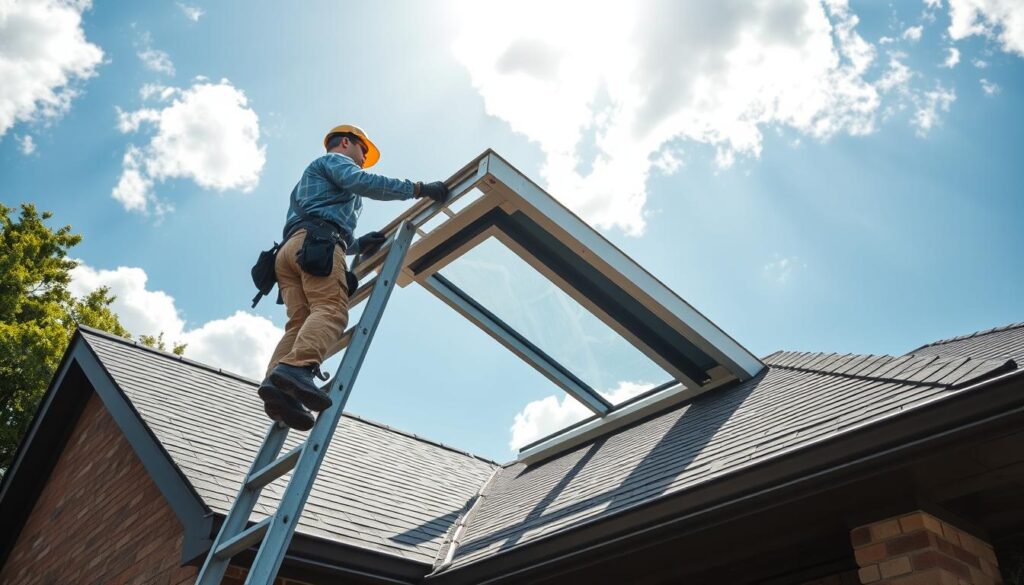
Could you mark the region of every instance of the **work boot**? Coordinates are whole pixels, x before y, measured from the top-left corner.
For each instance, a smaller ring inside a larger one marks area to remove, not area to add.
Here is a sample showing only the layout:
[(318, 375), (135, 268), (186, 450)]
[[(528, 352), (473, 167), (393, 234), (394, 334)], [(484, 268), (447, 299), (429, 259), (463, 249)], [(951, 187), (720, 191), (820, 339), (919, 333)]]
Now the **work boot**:
[(264, 411), (273, 421), (281, 423), (295, 430), (308, 431), (314, 424), (314, 417), (297, 399), (274, 386), (267, 378), (261, 384), (257, 393), (264, 402)]
[(314, 411), (322, 411), (330, 407), (332, 402), (327, 393), (316, 386), (314, 382), (314, 374), (319, 372), (319, 366), (296, 366), (280, 363), (272, 369), (269, 377), (270, 381), (278, 388), (298, 399), (307, 408)]

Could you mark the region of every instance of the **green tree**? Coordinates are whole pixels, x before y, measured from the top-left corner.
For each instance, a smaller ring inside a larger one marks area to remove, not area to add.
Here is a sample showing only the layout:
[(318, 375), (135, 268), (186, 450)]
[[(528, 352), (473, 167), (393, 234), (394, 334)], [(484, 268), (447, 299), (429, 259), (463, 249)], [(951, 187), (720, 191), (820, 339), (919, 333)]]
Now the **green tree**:
[[(139, 335), (139, 342), (145, 345), (165, 352), (167, 348), (163, 337), (165, 333), (161, 332), (157, 336), (147, 335)], [(171, 351), (176, 355), (183, 355), (184, 351), (187, 346), (185, 343), (173, 343)]]
[[(70, 271), (77, 264), (68, 257), (68, 250), (81, 241), (81, 235), (72, 233), (70, 225), (54, 230), (44, 223), (53, 216), (50, 212), (39, 213), (33, 204), (23, 204), (16, 219), (10, 218), (14, 209), (0, 204), (0, 469), (6, 469), (10, 464), (19, 442), (25, 432), (78, 324), (101, 329), (126, 338), (131, 337), (110, 307), (115, 298), (107, 288), (101, 288), (82, 298), (76, 298), (69, 292)], [(162, 335), (141, 340), (163, 350)], [(180, 355), (185, 347), (175, 345), (174, 352)]]

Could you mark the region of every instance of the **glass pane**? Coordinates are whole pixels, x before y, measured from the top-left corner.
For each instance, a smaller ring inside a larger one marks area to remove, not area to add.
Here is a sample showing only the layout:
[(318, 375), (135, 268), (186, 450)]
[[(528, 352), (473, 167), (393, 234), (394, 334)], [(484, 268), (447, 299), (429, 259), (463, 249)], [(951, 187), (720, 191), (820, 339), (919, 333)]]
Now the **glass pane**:
[(490, 237), (441, 270), (441, 274), (583, 381), (614, 403), (618, 403), (673, 378), (614, 331), (495, 238)]

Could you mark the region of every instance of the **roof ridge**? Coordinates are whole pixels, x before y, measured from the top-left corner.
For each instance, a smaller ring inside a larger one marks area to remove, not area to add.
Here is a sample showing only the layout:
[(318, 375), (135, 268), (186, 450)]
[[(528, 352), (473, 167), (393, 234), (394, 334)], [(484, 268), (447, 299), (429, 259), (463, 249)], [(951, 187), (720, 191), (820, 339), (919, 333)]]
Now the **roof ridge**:
[(934, 341), (923, 345), (912, 350), (904, 355), (909, 355), (926, 348), (941, 345), (973, 338), (1014, 329), (1024, 327), (1024, 322), (1018, 322), (1009, 324), (958, 336)]
[[(905, 354), (901, 356), (849, 354), (824, 354), (818, 354), (825, 356), (832, 355), (836, 358), (851, 357), (862, 358), (862, 364), (851, 371), (807, 367), (813, 360), (802, 365), (769, 365), (773, 368), (835, 376), (859, 380), (906, 384), (922, 386), (955, 388), (962, 386), (967, 382), (977, 381), (979, 377), (984, 378), (1003, 371), (1017, 369), (1017, 363), (1011, 359), (1002, 359), (953, 356)], [(947, 374), (958, 370), (968, 362), (974, 363), (970, 370), (976, 370), (980, 364), (988, 364), (992, 366), (991, 370), (978, 374), (954, 381), (945, 383), (940, 381), (948, 376), (929, 380), (937, 372), (944, 367), (957, 362), (961, 363)], [(925, 365), (904, 376), (870, 375), (877, 370), (888, 374), (892, 372), (892, 367), (896, 362), (903, 361), (898, 370), (915, 359), (928, 359)], [(876, 360), (866, 374), (852, 373), (862, 370), (871, 358)], [(915, 380), (914, 375), (926, 370), (931, 370), (930, 375), (923, 379)], [(879, 366), (877, 359), (889, 358), (884, 365)], [(848, 360), (841, 365), (848, 365)]]
[[(150, 347), (133, 340), (125, 338), (109, 332), (84, 325), (79, 324), (78, 328), (84, 332), (142, 350), (217, 374), (222, 375), (255, 385), (259, 385), (259, 381), (169, 352)], [(344, 410), (342, 415), (376, 427), (454, 452), (500, 467), (502, 464), (482, 456), (406, 431), (391, 426)]]
[(122, 337), (112, 333), (103, 330), (80, 324), (78, 324), (78, 329), (88, 333), (127, 345), (177, 361), (185, 363), (215, 373), (223, 375), (243, 381), (258, 385), (259, 381), (197, 361), (163, 350), (151, 347), (134, 340)]
[(343, 412), (343, 416), (355, 419), (367, 424), (378, 427), (391, 432), (405, 436), (451, 451), (477, 459), (486, 463), (489, 463), (499, 467), (503, 467), (503, 464), (482, 456), (455, 447), (436, 440), (430, 439), (414, 433), (393, 427), (384, 423), (367, 418), (363, 416), (347, 412)]
[(854, 355), (852, 354), (837, 354), (836, 352), (820, 351), (809, 351), (787, 350), (777, 350), (761, 358), (761, 361), (770, 366), (769, 361), (780, 360), (788, 358), (794, 358), (798, 356), (803, 356), (804, 358), (808, 358), (812, 356), (821, 357), (831, 355)]

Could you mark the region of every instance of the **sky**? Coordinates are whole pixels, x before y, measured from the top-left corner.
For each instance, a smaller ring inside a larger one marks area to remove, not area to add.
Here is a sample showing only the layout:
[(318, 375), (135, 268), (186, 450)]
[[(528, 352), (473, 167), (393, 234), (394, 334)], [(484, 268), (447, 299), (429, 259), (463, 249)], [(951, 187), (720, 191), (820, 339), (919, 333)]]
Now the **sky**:
[[(382, 151), (378, 174), (424, 181), (446, 178), (487, 148), (496, 150), (757, 356), (780, 350), (901, 354), (931, 341), (1024, 320), (1024, 169), (1019, 143), (1024, 130), (1024, 4), (1018, 0), (909, 0), (897, 2), (822, 0), (687, 2), (335, 2), (90, 2), (86, 0), (0, 0), (0, 202), (9, 207), (30, 201), (82, 235), (71, 288), (78, 295), (106, 285), (117, 295), (114, 307), (129, 330), (187, 344), (186, 357), (258, 379), (285, 323), (283, 308), (267, 300), (252, 310), (249, 271), (257, 253), (279, 238), (289, 193), (306, 165), (322, 152), (322, 135), (338, 123), (364, 127)], [(346, 410), (501, 462), (514, 458), (515, 448), (580, 418), (585, 409), (415, 284), (394, 294)], [(359, 230), (379, 228), (406, 208), (404, 203), (367, 201)], [(615, 401), (633, 395), (649, 380), (619, 379), (598, 389)]]

